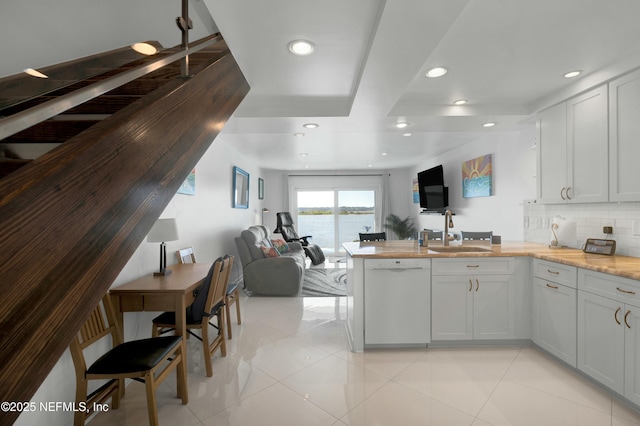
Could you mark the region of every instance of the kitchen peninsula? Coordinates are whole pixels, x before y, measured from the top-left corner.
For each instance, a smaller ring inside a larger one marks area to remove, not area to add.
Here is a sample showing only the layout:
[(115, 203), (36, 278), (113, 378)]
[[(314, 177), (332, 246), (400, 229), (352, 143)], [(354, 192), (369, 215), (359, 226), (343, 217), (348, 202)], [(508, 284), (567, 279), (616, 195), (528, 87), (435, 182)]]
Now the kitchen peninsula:
[(347, 254), (347, 332), (352, 352), (360, 352), (368, 348), (385, 347), (491, 344), (534, 344), (612, 390), (635, 405), (640, 407), (640, 258), (591, 254), (575, 249), (551, 249), (548, 245), (526, 242), (504, 242), (499, 245), (475, 241), (453, 244), (449, 247), (430, 243), (429, 247), (418, 246), (417, 241), (385, 241), (366, 243), (344, 243)]

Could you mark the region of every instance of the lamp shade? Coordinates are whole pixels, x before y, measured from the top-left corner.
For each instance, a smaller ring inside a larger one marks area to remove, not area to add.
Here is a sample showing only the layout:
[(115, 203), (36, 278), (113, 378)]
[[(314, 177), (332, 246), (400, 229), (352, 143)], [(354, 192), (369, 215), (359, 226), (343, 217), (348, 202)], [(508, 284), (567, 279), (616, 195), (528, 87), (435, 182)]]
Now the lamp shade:
[(151, 229), (147, 236), (147, 242), (159, 242), (174, 241), (179, 239), (176, 218), (170, 218), (168, 219), (158, 219)]

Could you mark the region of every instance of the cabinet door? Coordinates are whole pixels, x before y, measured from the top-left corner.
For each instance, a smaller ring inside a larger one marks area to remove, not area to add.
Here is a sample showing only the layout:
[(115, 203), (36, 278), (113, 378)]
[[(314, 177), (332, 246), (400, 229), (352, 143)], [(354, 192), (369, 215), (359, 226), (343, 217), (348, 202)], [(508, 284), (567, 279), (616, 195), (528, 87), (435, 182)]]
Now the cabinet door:
[(432, 276), (432, 322), (432, 340), (471, 340), (473, 336), (473, 291), (474, 287), (473, 280), (470, 276)]
[(515, 292), (512, 275), (507, 275), (473, 276), (473, 339), (506, 339), (513, 338), (515, 334)]
[(577, 297), (575, 289), (539, 278), (534, 278), (533, 297), (533, 342), (570, 365), (576, 368), (576, 333)]
[(640, 406), (640, 308), (629, 305), (625, 305), (625, 314), (623, 320), (623, 324), (625, 328), (625, 389), (624, 396), (634, 403)]
[(571, 202), (597, 202), (608, 201), (608, 112), (607, 85), (600, 87), (567, 101), (567, 136), (568, 144), (567, 183), (566, 198)]
[(566, 102), (540, 112), (538, 123), (539, 131), (539, 142), (537, 152), (538, 200), (543, 203), (558, 203), (565, 202), (564, 194), (560, 194), (566, 189), (567, 147), (567, 121)]
[(582, 371), (604, 385), (621, 394), (623, 393), (624, 365), (624, 329), (622, 325), (624, 314), (624, 305), (616, 301), (582, 291), (578, 291), (578, 315), (577, 320), (578, 334), (577, 367)]
[(640, 157), (640, 145), (637, 140), (640, 133), (640, 77), (640, 70), (615, 80), (609, 84), (609, 133), (609, 157), (610, 201), (640, 201), (640, 169), (636, 160)]

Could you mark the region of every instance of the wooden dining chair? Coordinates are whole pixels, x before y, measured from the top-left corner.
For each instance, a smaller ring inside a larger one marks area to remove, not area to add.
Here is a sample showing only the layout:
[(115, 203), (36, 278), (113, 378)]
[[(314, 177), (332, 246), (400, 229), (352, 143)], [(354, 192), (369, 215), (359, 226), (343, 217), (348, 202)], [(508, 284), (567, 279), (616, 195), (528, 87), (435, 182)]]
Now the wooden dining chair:
[[(183, 404), (188, 404), (188, 392), (186, 380), (186, 359), (181, 336), (159, 337), (123, 342), (109, 295), (107, 294), (94, 310), (70, 345), (70, 350), (76, 374), (76, 405), (86, 404), (87, 410), (77, 410), (74, 414), (74, 426), (84, 425), (86, 418), (93, 410), (94, 404), (104, 403), (111, 397), (111, 407), (117, 410), (121, 398), (124, 394), (124, 379), (129, 378), (145, 382), (149, 422), (151, 426), (159, 425), (156, 400), (156, 389), (173, 370), (177, 370), (177, 390)], [(111, 336), (112, 348), (88, 367), (84, 355), (84, 350), (107, 336)], [(88, 380), (105, 380), (110, 380), (88, 396)]]
[[(225, 321), (227, 325), (227, 336), (230, 340), (232, 337), (232, 330), (230, 318), (230, 312), (231, 306), (235, 304), (236, 308), (236, 315), (237, 323), (241, 325), (241, 311), (239, 299), (239, 287), (238, 283), (229, 283), (226, 293), (225, 308), (226, 319)], [(195, 253), (193, 247), (188, 247), (175, 251), (180, 264), (191, 263), (196, 263)]]
[[(224, 307), (226, 295), (226, 291), (234, 256), (226, 256), (223, 258), (219, 258), (215, 261), (203, 283), (196, 291), (196, 296), (193, 304), (188, 307), (186, 312), (187, 332), (201, 341), (203, 346), (205, 365), (207, 376), (211, 377), (213, 373), (211, 358), (219, 348), (222, 356), (226, 357), (225, 318)], [(157, 336), (175, 330), (175, 312), (165, 312), (153, 319), (152, 336)], [(209, 324), (217, 330), (215, 338), (211, 340), (209, 334)], [(193, 332), (196, 328), (200, 330), (200, 336)], [(212, 317), (216, 317), (216, 323), (211, 322)]]
[(387, 237), (386, 236), (386, 232), (380, 232), (376, 233), (359, 233), (359, 241), (362, 242), (386, 241)]

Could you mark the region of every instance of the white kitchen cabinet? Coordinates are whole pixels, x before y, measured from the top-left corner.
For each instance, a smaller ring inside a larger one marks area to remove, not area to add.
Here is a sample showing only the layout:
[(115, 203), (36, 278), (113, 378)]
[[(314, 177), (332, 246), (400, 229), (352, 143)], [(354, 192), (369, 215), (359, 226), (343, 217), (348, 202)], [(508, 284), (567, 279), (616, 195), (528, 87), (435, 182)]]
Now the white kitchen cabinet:
[(473, 285), (471, 277), (463, 276), (432, 276), (432, 340), (473, 340)]
[[(434, 259), (432, 278), (432, 340), (488, 340), (511, 339), (515, 337), (515, 325), (516, 321), (515, 278), (513, 274), (513, 258), (478, 259), (474, 258), (456, 258), (452, 259)], [(505, 274), (490, 274), (501, 269)]]
[(577, 312), (576, 289), (547, 280), (536, 277), (533, 284), (533, 341), (539, 346), (571, 366), (576, 367), (576, 318)]
[(626, 75), (609, 83), (609, 191), (610, 201), (640, 201), (640, 169), (636, 161), (640, 156), (640, 145), (637, 138), (640, 133), (640, 77), (640, 70)]
[(538, 198), (541, 203), (576, 203), (608, 201), (609, 188), (608, 183), (608, 109), (607, 86), (603, 85), (579, 96), (575, 97), (541, 112), (538, 119), (539, 132), (538, 159)]
[(578, 369), (636, 404), (640, 404), (640, 309), (638, 305), (638, 291), (640, 284), (636, 281), (597, 272), (580, 269), (578, 275)]
[(576, 323), (577, 309), (577, 268), (570, 266), (538, 259), (532, 260), (533, 268), (533, 338), (534, 343), (570, 365), (576, 367), (576, 340), (577, 327)]
[(625, 389), (624, 394), (626, 398), (640, 406), (640, 308), (636, 306), (625, 305), (625, 314), (623, 318), (623, 324), (625, 328)]
[(578, 341), (577, 368), (604, 385), (621, 394), (623, 393), (624, 385), (624, 329), (619, 322), (624, 314), (620, 302), (582, 291), (578, 291)]

